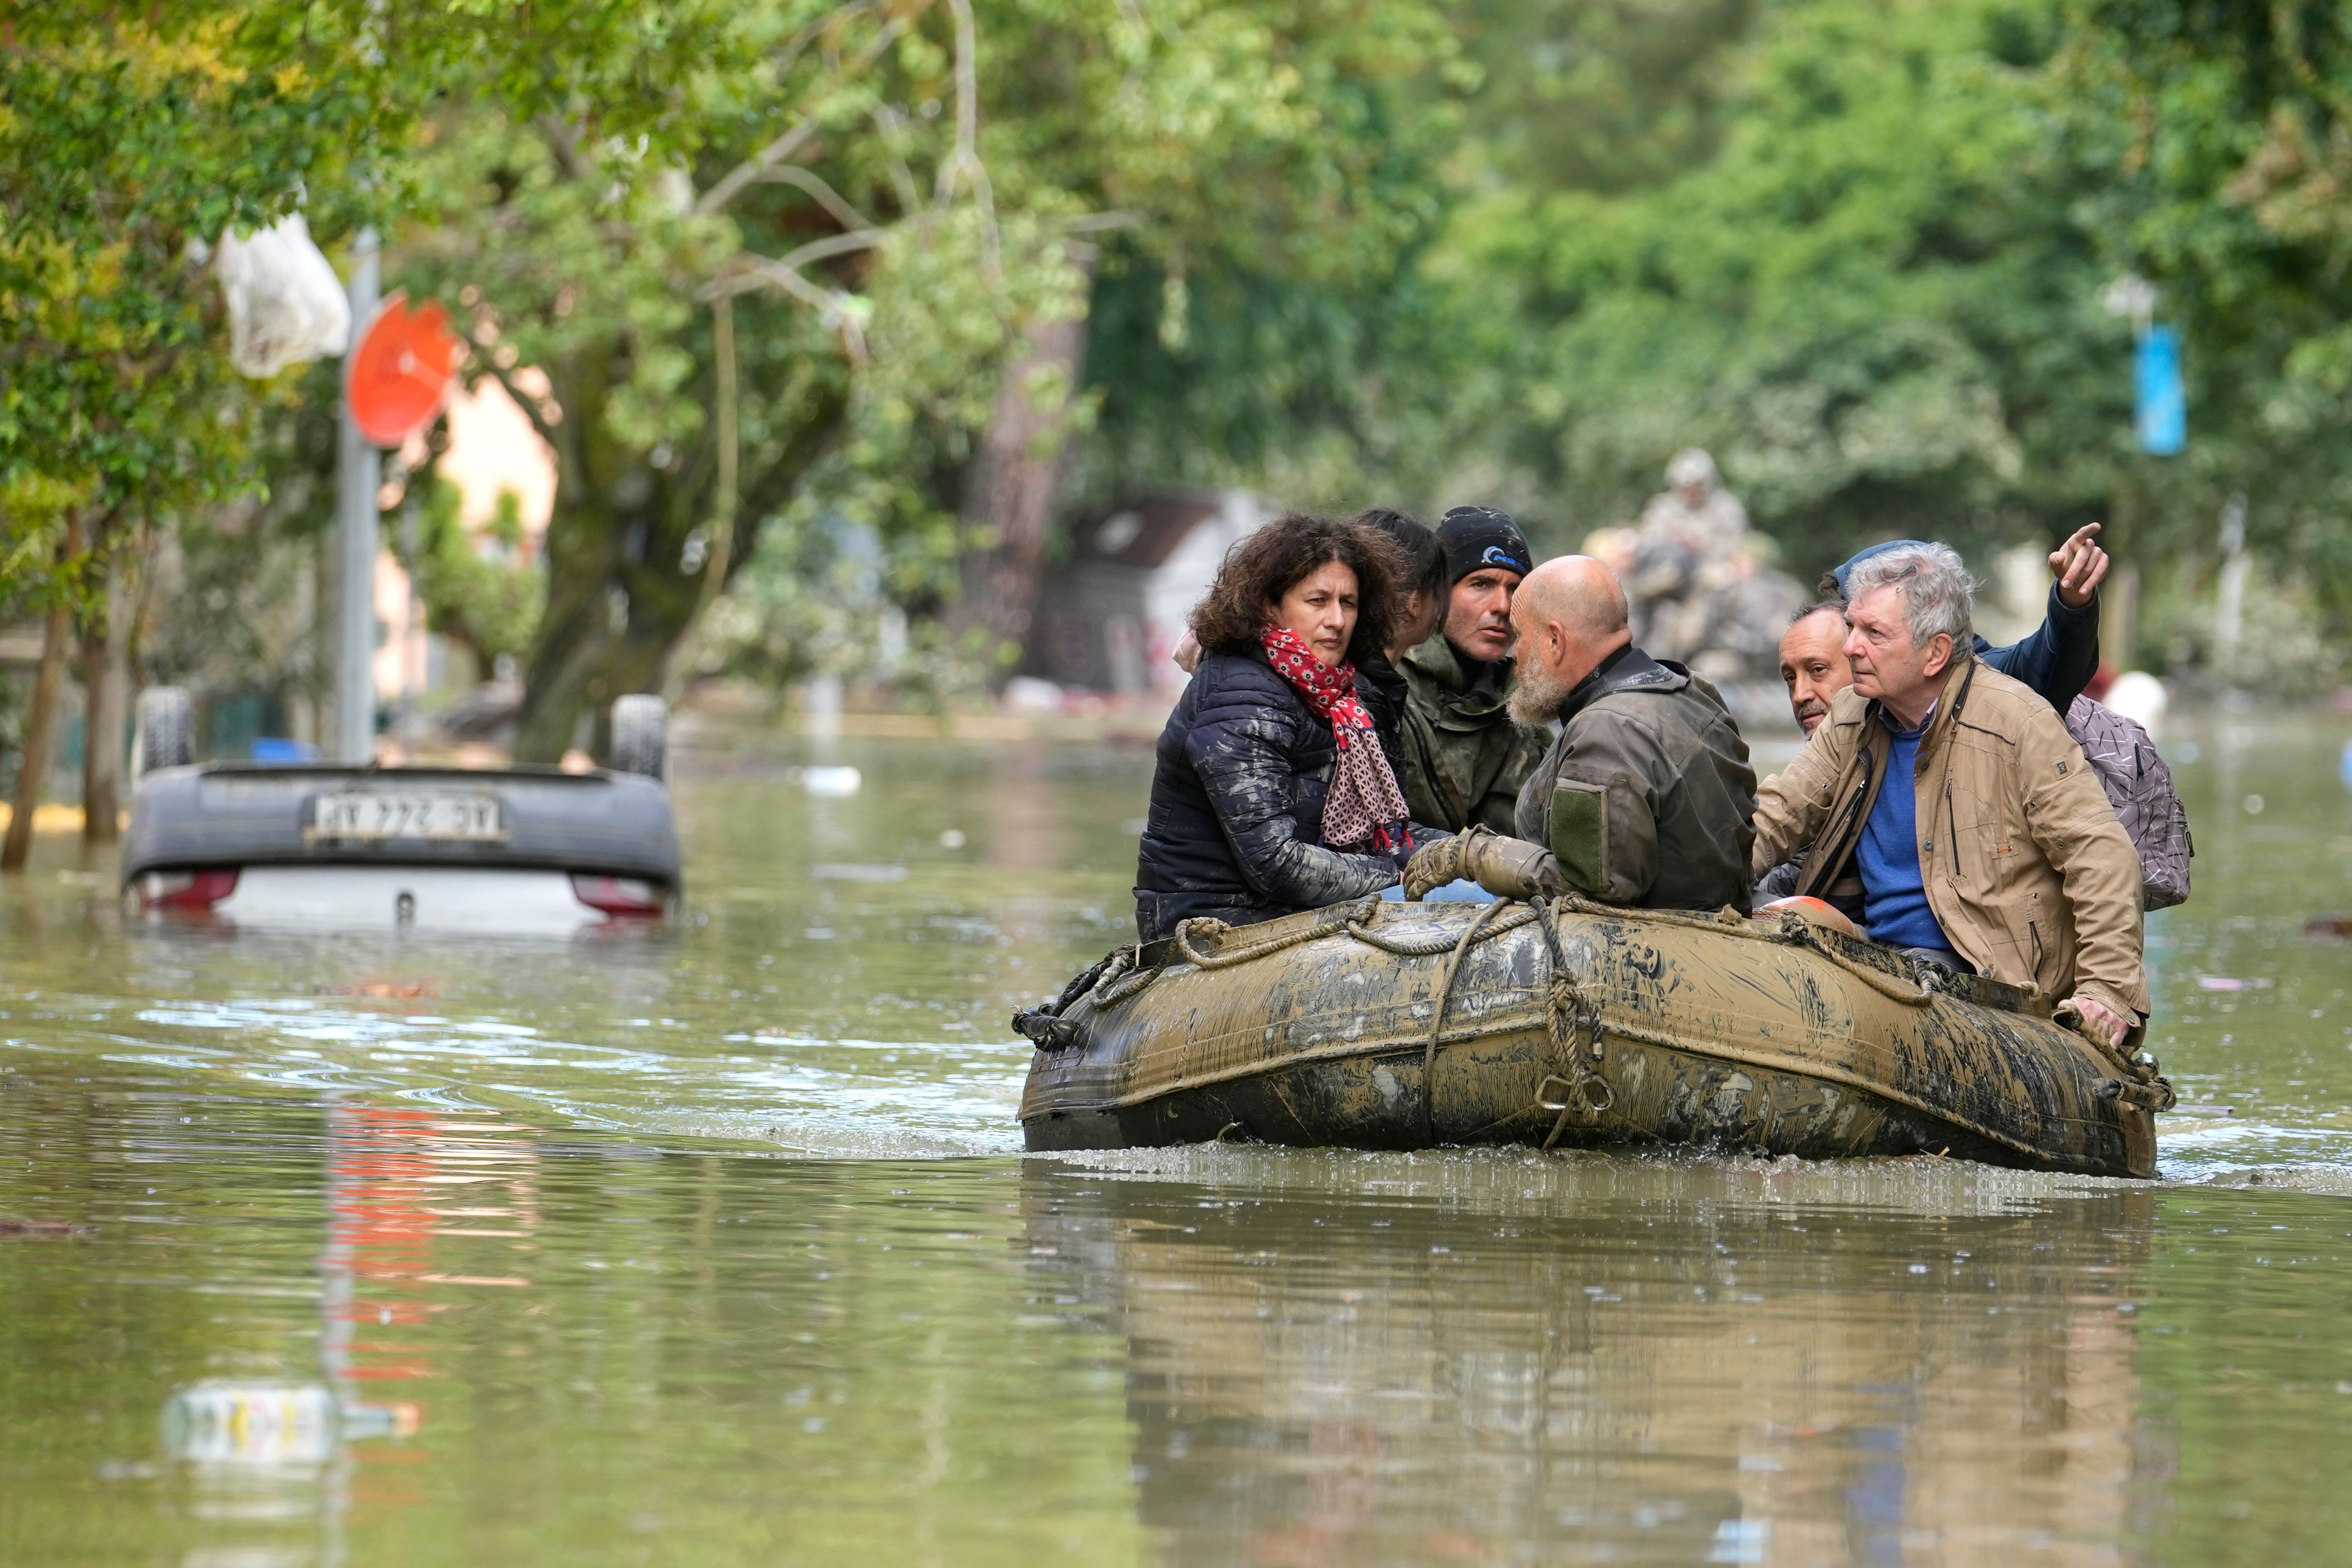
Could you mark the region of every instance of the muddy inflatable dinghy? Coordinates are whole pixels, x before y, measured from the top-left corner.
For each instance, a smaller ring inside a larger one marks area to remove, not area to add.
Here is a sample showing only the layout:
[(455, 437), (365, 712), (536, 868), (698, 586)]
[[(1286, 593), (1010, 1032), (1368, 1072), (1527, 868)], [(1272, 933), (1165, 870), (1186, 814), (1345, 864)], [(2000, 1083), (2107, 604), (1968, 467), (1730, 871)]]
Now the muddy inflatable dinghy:
[(1019, 1114), (1034, 1150), (1154, 1146), (1219, 1139), (1386, 1149), (1506, 1143), (1564, 1146), (1686, 1144), (1813, 1157), (1942, 1154), (2029, 1169), (2144, 1179), (2155, 1173), (2154, 1115), (2171, 1097), (2152, 1059), (2122, 1062), (2054, 1018), (2051, 997), (1925, 964), (1787, 910), (1758, 918), (1615, 909), (1569, 897), (1547, 905), (1359, 902), (1234, 929), (1194, 921), (1169, 941), (1118, 950), (1013, 1026), (1037, 1045)]

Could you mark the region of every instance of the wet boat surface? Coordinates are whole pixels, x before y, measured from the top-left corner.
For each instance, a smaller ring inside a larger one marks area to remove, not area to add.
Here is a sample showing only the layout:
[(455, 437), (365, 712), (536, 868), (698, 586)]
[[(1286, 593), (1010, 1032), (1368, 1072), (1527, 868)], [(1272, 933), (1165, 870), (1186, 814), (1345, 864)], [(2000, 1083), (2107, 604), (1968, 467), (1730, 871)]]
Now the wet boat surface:
[(1945, 973), (1804, 920), (1616, 910), (1564, 898), (1550, 906), (1355, 903), (1234, 930), (1196, 923), (1168, 942), (1118, 952), (1016, 1026), (1038, 1043), (1020, 1112), (1032, 1150), (1156, 1146), (1218, 1139), (1380, 1149), (1520, 1143), (1553, 1147), (1683, 1144), (1812, 1157), (1942, 1154), (2029, 1169), (2143, 1179), (2156, 1173), (2155, 1113), (2169, 1094), (2149, 1062), (2127, 1068), (2052, 1018), (2052, 999), (1997, 983)]

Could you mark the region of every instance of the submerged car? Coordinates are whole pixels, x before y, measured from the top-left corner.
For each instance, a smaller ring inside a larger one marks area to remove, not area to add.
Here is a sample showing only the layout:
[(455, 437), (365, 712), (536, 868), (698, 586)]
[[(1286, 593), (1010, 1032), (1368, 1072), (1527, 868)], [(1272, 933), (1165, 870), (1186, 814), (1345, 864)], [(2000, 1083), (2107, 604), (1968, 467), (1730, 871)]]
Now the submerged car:
[(248, 924), (345, 929), (418, 926), (504, 933), (660, 921), (673, 909), (682, 887), (678, 845), (666, 784), (667, 707), (657, 696), (622, 697), (613, 707), (612, 766), (583, 773), (529, 765), (493, 770), (293, 763), (194, 763), (190, 698), (183, 689), (158, 688), (141, 694), (138, 777), (121, 865), (126, 907), (160, 915), (197, 914)]

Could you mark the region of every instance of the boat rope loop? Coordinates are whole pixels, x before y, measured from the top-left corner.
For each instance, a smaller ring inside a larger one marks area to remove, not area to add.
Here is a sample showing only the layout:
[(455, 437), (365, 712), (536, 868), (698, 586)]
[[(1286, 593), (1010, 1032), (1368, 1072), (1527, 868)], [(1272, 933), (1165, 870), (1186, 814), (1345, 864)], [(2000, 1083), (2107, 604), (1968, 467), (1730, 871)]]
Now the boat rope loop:
[[(1489, 935), (1502, 924), (1494, 918), (1507, 907), (1507, 901), (1499, 900), (1483, 906), (1445, 958), (1433, 995), (1430, 1031), (1424, 1047), (1422, 1104), (1423, 1145), (1434, 1145), (1434, 1067), (1446, 1006), (1467, 950), (1486, 934)], [(1351, 922), (1350, 934), (1362, 935)], [(1375, 942), (1372, 945), (1387, 947), (1385, 943)]]
[(1115, 960), (1086, 997), (1098, 1010), (1116, 1005), (1140, 992), (1164, 971), (1168, 961), (1165, 954), (1159, 963), (1148, 968), (1140, 967), (1140, 943), (1130, 949), (1121, 949), (1114, 956)]
[(1777, 930), (1770, 932), (1771, 939), (1808, 948), (1891, 999), (1906, 1005), (1924, 1006), (1931, 1004), (1937, 993), (1932, 984), (1920, 982), (1907, 983), (1851, 957), (1822, 939), (1817, 928), (1793, 910), (1783, 910)]
[(1327, 917), (1282, 935), (1227, 952), (1220, 942), (1219, 952), (1204, 953), (1193, 946), (1194, 937), (1221, 938), (1234, 928), (1212, 917), (1200, 917), (1181, 921), (1172, 940), (1171, 950), (1202, 971), (1223, 969), (1265, 957), (1371, 920), (1380, 901), (1376, 894), (1344, 907), (1349, 912), (1338, 922)]
[(1596, 1119), (1614, 1107), (1614, 1091), (1602, 1070), (1604, 1055), (1602, 1022), (1599, 1006), (1584, 990), (1569, 963), (1557, 925), (1560, 906), (1570, 904), (1570, 897), (1538, 903), (1534, 907), (1542, 925), (1549, 972), (1546, 991), (1546, 1027), (1559, 1055), (1561, 1070), (1546, 1076), (1538, 1085), (1538, 1107), (1558, 1113), (1541, 1147), (1549, 1152), (1561, 1137), (1572, 1119)]

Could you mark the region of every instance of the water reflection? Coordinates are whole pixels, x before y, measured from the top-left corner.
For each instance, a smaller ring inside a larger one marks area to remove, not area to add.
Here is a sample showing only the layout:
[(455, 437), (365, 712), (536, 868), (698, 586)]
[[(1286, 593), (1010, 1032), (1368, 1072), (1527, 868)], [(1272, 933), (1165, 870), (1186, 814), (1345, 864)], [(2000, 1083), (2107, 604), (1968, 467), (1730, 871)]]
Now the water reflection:
[[(1220, 1168), (1213, 1181), (1033, 1174), (1023, 1187), (1032, 1247), (1058, 1258), (1124, 1336), (1142, 1519), (1168, 1533), (1170, 1563), (1309, 1565), (1498, 1560), (1880, 1563), (2034, 1560), (2084, 1566), (2122, 1562), (2149, 1455), (2137, 1423), (2134, 1324), (2154, 1199), (2145, 1189), (2025, 1199), (2017, 1186), (1951, 1173), (1889, 1171), (1849, 1182), (1811, 1169), (1506, 1160), (1391, 1171), (1351, 1162), (1321, 1191), (1281, 1169)], [(1349, 1177), (1388, 1188), (1383, 1202), (1349, 1202)]]
[(2352, 1534), (2351, 1210), (2352, 1184), (2352, 943), (2306, 941), (2307, 916), (2352, 911), (2352, 805), (2333, 773), (2341, 732), (2273, 727), (2180, 773), (2200, 847), (2196, 900), (2153, 922), (2160, 1051), (2185, 1095), (2238, 1113), (2167, 1131), (2163, 1184), (2122, 1188), (1917, 1161), (1831, 1166), (1202, 1150), (1087, 1162), (1021, 1159), (1011, 1114), (1028, 1055), (1003, 1018), (1122, 938), (1147, 754), (840, 742), (866, 785), (842, 800), (781, 787), (782, 742), (681, 759), (693, 911), (650, 941), (524, 943), (123, 929), (102, 872), (72, 866), (0, 884), (0, 1564), (613, 1564), (1593, 1562), (2296, 1563), (2335, 1561)]

